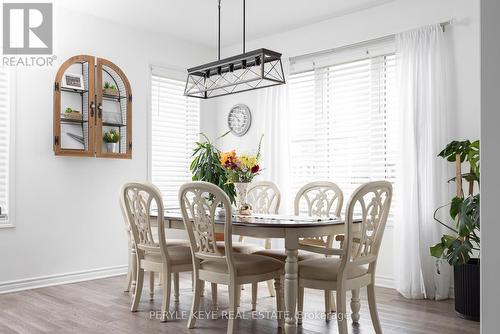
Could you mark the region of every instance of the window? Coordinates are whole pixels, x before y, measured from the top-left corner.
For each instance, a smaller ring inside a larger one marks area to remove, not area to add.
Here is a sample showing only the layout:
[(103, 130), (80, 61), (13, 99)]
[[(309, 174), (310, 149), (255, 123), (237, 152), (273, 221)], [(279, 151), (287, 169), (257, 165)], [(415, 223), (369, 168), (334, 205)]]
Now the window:
[(364, 56), (346, 61), (345, 56), (342, 62), (319, 66), (315, 64), (306, 70), (293, 72), (289, 79), (291, 115), (291, 169), (292, 175), (291, 184), (294, 194), (305, 183), (315, 180), (330, 180), (338, 184), (344, 193), (345, 203), (353, 191), (360, 185), (368, 181), (385, 179), (393, 182), (396, 176), (397, 142), (397, 125), (395, 83), (395, 57), (393, 53), (369, 57)]
[(11, 126), (10, 107), (11, 109), (10, 96), (11, 92), (10, 85), (10, 74), (6, 69), (0, 68), (0, 206), (1, 210), (0, 221), (0, 225), (13, 222), (9, 221), (10, 207), (11, 204), (10, 199), (10, 176), (10, 156), (11, 152), (10, 147), (10, 131)]
[(199, 116), (200, 104), (199, 99), (189, 98), (184, 96), (185, 81), (180, 79), (181, 76), (170, 75), (159, 69), (152, 70), (151, 92), (151, 181), (161, 190), (166, 207), (178, 207), (178, 189), (182, 184), (191, 180), (191, 175), (189, 167), (195, 142), (199, 140)]

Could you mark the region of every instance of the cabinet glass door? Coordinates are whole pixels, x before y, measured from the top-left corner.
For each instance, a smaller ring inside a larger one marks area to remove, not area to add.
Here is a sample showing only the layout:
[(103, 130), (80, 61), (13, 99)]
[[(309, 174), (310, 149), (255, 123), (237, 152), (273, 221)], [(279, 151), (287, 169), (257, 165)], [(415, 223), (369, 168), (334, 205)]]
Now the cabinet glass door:
[(70, 58), (62, 65), (57, 73), (54, 86), (54, 138), (53, 146), (56, 155), (93, 156), (95, 152), (94, 147), (95, 97), (94, 89), (95, 77), (95, 64), (93, 56), (80, 55)]
[(131, 103), (132, 97), (130, 85), (127, 78), (118, 66), (105, 59), (97, 58), (96, 79), (97, 114), (96, 123), (96, 155), (100, 157), (119, 158), (131, 159), (132, 151), (132, 134)]

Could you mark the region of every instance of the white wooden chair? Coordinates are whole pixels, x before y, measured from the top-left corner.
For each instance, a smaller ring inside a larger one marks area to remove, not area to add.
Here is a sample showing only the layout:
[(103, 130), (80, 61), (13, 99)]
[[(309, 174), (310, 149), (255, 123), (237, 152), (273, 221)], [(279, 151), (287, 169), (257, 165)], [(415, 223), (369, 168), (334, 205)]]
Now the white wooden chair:
[[(253, 181), (248, 188), (247, 201), (252, 207), (253, 213), (258, 214), (278, 214), (281, 200), (281, 194), (277, 185), (270, 181)], [(252, 310), (256, 310), (257, 290), (257, 284), (252, 287)], [(267, 282), (268, 289), (270, 296), (275, 297), (273, 283), (271, 280)], [(271, 239), (269, 238), (264, 239), (264, 249), (271, 249)], [(240, 236), (239, 242), (244, 242), (244, 236)], [(261, 248), (256, 251), (262, 250)]]
[[(294, 200), (294, 214), (313, 217), (332, 217), (330, 216), (340, 217), (343, 204), (343, 192), (335, 183), (327, 181), (316, 181), (307, 184), (300, 188)], [(302, 245), (313, 245), (323, 247), (331, 247), (333, 242), (334, 235), (314, 238), (306, 238), (299, 241), (299, 253), (298, 257), (299, 261), (321, 257), (321, 256), (315, 253), (309, 252), (302, 248)], [(286, 258), (286, 251), (273, 249), (256, 252), (255, 254), (269, 256), (285, 262)], [(325, 290), (325, 312), (329, 320), (332, 311), (335, 311), (335, 303), (332, 297), (331, 291)]]
[[(274, 279), (277, 293), (277, 310), (282, 312), (283, 302), (283, 292), (281, 282), (281, 278), (284, 273), (284, 267), (282, 262), (267, 257), (250, 254), (234, 253), (232, 246), (232, 211), (229, 199), (225, 193), (215, 185), (205, 182), (190, 182), (182, 186), (179, 191), (179, 200), (184, 223), (190, 240), (194, 273), (194, 284), (193, 301), (187, 328), (193, 328), (196, 320), (196, 313), (199, 307), (202, 281), (212, 282), (212, 286), (219, 284), (229, 285), (229, 317), (227, 333), (234, 333), (235, 315), (237, 311), (237, 300), (241, 285)], [(218, 205), (223, 205), (225, 212), (224, 237), (224, 248), (217, 245), (215, 234), (215, 212)], [(283, 319), (279, 319), (279, 327), (283, 327)]]
[[(304, 249), (326, 255), (335, 255), (335, 257), (326, 257), (299, 262), (299, 281), (298, 310), (300, 315), (303, 309), (304, 288), (328, 290), (335, 290), (337, 302), (337, 320), (340, 334), (347, 334), (346, 299), (346, 291), (351, 290), (352, 296), (351, 303), (353, 324), (358, 322), (360, 305), (359, 298), (359, 288), (367, 286), (370, 314), (376, 334), (382, 333), (377, 311), (375, 297), (375, 272), (378, 254), (390, 208), (392, 195), (392, 185), (386, 181), (376, 181), (367, 183), (357, 188), (352, 195), (347, 206), (345, 218), (345, 241), (342, 249), (326, 248), (312, 245), (302, 246)], [(356, 230), (356, 234), (353, 233), (353, 225), (356, 220), (361, 220), (360, 224)]]
[(163, 213), (163, 203), (160, 191), (154, 185), (146, 183), (127, 183), (122, 188), (120, 198), (122, 209), (125, 213), (132, 233), (136, 259), (135, 274), (136, 279), (135, 290), (131, 311), (137, 311), (141, 296), (145, 271), (150, 271), (150, 289), (154, 291), (154, 273), (159, 272), (163, 278), (163, 296), (161, 312), (161, 320), (165, 321), (170, 302), (171, 286), (171, 276), (174, 276), (174, 290), (175, 301), (179, 300), (179, 272), (192, 271), (191, 251), (190, 247), (184, 244), (179, 244), (175, 240), (171, 245), (167, 242), (165, 234), (165, 227), (162, 214), (158, 214), (157, 222), (158, 230), (158, 241), (155, 241), (151, 224), (151, 208), (154, 203), (159, 213)]

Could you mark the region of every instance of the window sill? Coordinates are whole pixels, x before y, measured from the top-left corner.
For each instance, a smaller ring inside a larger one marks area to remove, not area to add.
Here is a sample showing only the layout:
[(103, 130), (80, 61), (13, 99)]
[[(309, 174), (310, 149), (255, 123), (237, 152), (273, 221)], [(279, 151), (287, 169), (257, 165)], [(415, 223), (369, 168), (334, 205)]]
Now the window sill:
[(14, 224), (6, 223), (0, 223), (0, 230), (4, 229), (8, 229), (15, 228), (15, 225)]

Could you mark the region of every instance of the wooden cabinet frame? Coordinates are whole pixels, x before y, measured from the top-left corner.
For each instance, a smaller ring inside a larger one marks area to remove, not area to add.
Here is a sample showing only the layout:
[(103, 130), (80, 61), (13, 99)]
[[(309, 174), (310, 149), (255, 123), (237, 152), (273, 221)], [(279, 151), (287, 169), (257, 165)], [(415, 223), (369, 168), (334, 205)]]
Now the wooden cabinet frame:
[[(130, 83), (122, 70), (116, 65), (108, 60), (88, 55), (79, 55), (70, 58), (62, 64), (56, 75), (54, 86), (53, 117), (53, 147), (55, 155), (66, 156), (91, 156), (107, 158), (132, 159), (132, 93)], [(82, 95), (82, 109), (87, 108), (87, 114), (82, 111), (82, 122), (76, 121), (72, 123), (82, 124), (82, 134), (87, 129), (87, 138), (84, 138), (84, 149), (70, 149), (62, 147), (61, 130), (61, 124), (69, 121), (62, 118), (63, 108), (61, 100), (63, 91)], [(88, 82), (85, 82), (87, 90), (69, 89), (65, 88), (62, 81), (67, 70), (74, 64), (82, 64), (82, 74), (84, 64), (88, 64)], [(105, 126), (117, 127), (124, 138), (119, 142), (120, 152), (114, 153), (103, 150), (103, 130)], [(103, 103), (104, 99), (113, 100), (120, 104), (120, 111), (122, 115), (122, 124), (107, 124), (103, 119)], [(103, 71), (107, 73), (117, 85), (120, 93), (115, 97), (103, 94)], [(84, 103), (84, 96), (88, 98)]]

